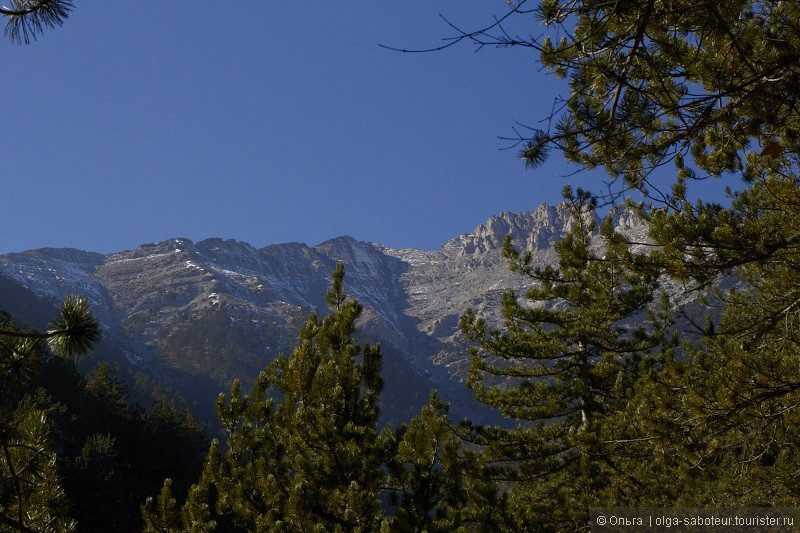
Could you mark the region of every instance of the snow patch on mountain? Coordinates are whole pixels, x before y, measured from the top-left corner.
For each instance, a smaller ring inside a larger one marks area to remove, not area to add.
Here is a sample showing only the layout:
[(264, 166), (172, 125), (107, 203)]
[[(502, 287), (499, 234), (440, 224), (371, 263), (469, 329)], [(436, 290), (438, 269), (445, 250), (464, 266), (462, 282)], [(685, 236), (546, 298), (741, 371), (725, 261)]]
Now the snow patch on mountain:
[[(536, 265), (552, 264), (557, 258), (552, 246), (570, 229), (573, 222), (568, 206), (541, 206), (524, 213), (505, 212), (444, 243), (438, 252), (390, 247), (340, 236), (312, 247), (301, 243), (274, 244), (260, 249), (236, 240), (208, 239), (195, 243), (185, 237), (143, 245), (135, 249), (106, 255), (70, 250), (47, 249), (0, 256), (0, 272), (41, 295), (62, 299), (73, 293), (86, 294), (102, 320), (131, 339), (126, 358), (143, 366), (161, 358), (161, 350), (196, 324), (204, 324), (218, 335), (229, 335), (231, 344), (252, 342), (255, 353), (290, 351), (311, 310), (327, 313), (325, 296), (336, 262), (345, 263), (345, 292), (364, 306), (358, 333), (373, 341), (380, 341), (440, 389), (459, 389), (470, 359), (458, 329), (458, 320), (470, 306), (490, 323), (500, 323), (500, 297), (506, 289), (524, 290), (528, 281), (518, 274), (512, 274), (502, 256), (503, 241), (509, 234), (516, 249), (532, 252)], [(622, 210), (613, 213), (617, 229), (638, 242), (646, 242), (646, 226), (632, 213)], [(214, 368), (215, 379), (224, 380), (258, 364), (246, 360), (225, 362), (225, 368)], [(164, 364), (188, 372), (181, 358), (172, 353)], [(223, 357), (217, 353), (206, 353), (203, 358)], [(193, 333), (204, 336), (205, 328)]]

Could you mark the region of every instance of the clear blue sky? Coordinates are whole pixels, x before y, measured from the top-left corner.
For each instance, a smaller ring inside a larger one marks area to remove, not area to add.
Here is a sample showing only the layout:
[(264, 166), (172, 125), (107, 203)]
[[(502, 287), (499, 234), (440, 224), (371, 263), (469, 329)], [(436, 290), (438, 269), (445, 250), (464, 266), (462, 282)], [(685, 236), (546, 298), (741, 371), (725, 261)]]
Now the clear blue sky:
[[(378, 43), (411, 48), (435, 46), (453, 33), (439, 14), (468, 29), (480, 27), (508, 8), (503, 1), (470, 0), (386, 2), (322, 1), (305, 2), (178, 0), (166, 2), (80, 1), (63, 26), (49, 31), (26, 47), (0, 41), (4, 89), (2, 113), (3, 146), (0, 254), (42, 247), (70, 247), (109, 253), (171, 238), (235, 238), (259, 247), (294, 240), (313, 245), (342, 234), (395, 247), (433, 249), (503, 211), (520, 211), (559, 201), (567, 168), (556, 153), (544, 168), (529, 172), (497, 136), (510, 135), (515, 121), (533, 125), (548, 114), (561, 82), (540, 72), (536, 54), (527, 50), (480, 50), (466, 43), (437, 53), (403, 54), (380, 48)], [(539, 33), (533, 26), (520, 32)]]

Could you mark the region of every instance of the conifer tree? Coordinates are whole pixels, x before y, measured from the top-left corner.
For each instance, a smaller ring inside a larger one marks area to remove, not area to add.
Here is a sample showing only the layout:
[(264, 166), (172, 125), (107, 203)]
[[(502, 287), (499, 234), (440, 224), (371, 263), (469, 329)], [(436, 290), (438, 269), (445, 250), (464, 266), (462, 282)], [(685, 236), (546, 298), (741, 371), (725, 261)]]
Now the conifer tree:
[[(798, 151), (798, 69), (800, 62), (800, 7), (797, 2), (737, 0), (728, 2), (669, 0), (629, 0), (610, 2), (599, 0), (509, 0), (507, 12), (483, 29), (459, 32), (446, 46), (469, 40), (481, 46), (524, 47), (537, 52), (544, 68), (569, 82), (569, 93), (555, 108), (564, 114), (551, 117), (548, 130), (530, 128), (530, 135), (520, 135), (517, 140), (526, 143), (520, 154), (529, 166), (540, 165), (551, 148), (563, 152), (567, 159), (589, 169), (602, 165), (613, 179), (623, 175), (628, 185), (641, 189), (652, 186), (651, 171), (678, 156), (691, 156), (696, 169), (711, 176), (740, 171), (748, 165), (741, 157), (755, 140), (760, 146), (756, 151), (776, 158)], [(518, 35), (513, 30), (517, 18), (542, 23), (542, 30)], [(656, 186), (657, 192), (668, 193), (669, 188)]]
[[(796, 449), (796, 325), (797, 291), (800, 140), (800, 3), (775, 0), (725, 2), (669, 0), (593, 1), (521, 0), (509, 3), (509, 11), (482, 30), (461, 32), (451, 43), (470, 40), (480, 45), (523, 46), (537, 51), (544, 67), (569, 82), (569, 90), (545, 131), (533, 128), (514, 139), (524, 145), (519, 154), (529, 167), (539, 166), (553, 148), (585, 170), (602, 166), (622, 193), (630, 188), (646, 200), (639, 213), (650, 222), (650, 238), (659, 248), (649, 259), (690, 288), (707, 288), (724, 307), (722, 318), (703, 325), (703, 341), (684, 346), (685, 360), (665, 360), (650, 369), (650, 379), (639, 382), (631, 407), (643, 413), (645, 444), (629, 445), (647, 447), (659, 458), (660, 468), (675, 475), (662, 492), (662, 502), (792, 502), (797, 492)], [(710, 201), (690, 200), (694, 180), (727, 180), (726, 196)], [(537, 37), (516, 37), (511, 19), (535, 16), (545, 25)], [(735, 278), (734, 290), (722, 292), (715, 287), (722, 276)]]
[(396, 508), (388, 522), (388, 532), (431, 532), (470, 531), (489, 532), (502, 531), (510, 527), (508, 500), (490, 474), (492, 470), (482, 454), (465, 445), (464, 433), (460, 427), (452, 425), (448, 417), (449, 406), (438, 398), (434, 390), (430, 396), (428, 405), (423, 407), (421, 413), (395, 431), (391, 455), (387, 461), (389, 501)]
[(21, 331), (11, 322), (7, 312), (0, 322), (0, 369), (3, 377), (19, 382), (23, 382), (30, 378), (38, 363), (40, 343), (45, 342), (47, 346), (56, 356), (74, 359), (90, 350), (100, 338), (99, 324), (90, 311), (88, 301), (83, 297), (70, 297), (65, 300), (57, 318), (50, 323), (46, 332), (30, 331)]
[(487, 460), (507, 465), (501, 474), (513, 482), (509, 507), (515, 514), (515, 528), (530, 528), (535, 524), (565, 531), (587, 527), (589, 508), (609, 500), (610, 492), (619, 504), (623, 498), (633, 499), (640, 481), (633, 478), (615, 444), (633, 437), (635, 430), (625, 418), (627, 396), (638, 376), (641, 360), (655, 358), (671, 342), (666, 333), (671, 321), (654, 303), (659, 271), (645, 267), (641, 257), (632, 253), (623, 238), (612, 230), (612, 213), (606, 217), (599, 231), (602, 244), (596, 247), (591, 240), (597, 235), (593, 214), (594, 200), (580, 189), (574, 197), (568, 189), (565, 193), (573, 212), (572, 227), (557, 247), (558, 266), (535, 266), (530, 253), (519, 255), (508, 237), (503, 251), (512, 268), (532, 281), (523, 302), (510, 290), (502, 298), (504, 323), (502, 329), (491, 329), (470, 310), (462, 317), (461, 328), (469, 340), (476, 341), (468, 385), (474, 389), (478, 400), (496, 408), (516, 425), (512, 429), (475, 427), (473, 438), (486, 448)]
[(149, 497), (143, 509), (143, 516), (145, 525), (142, 533), (178, 533), (183, 530), (176, 501), (171, 490), (172, 480), (166, 478), (159, 496), (155, 499)]
[[(674, 274), (709, 284), (715, 275), (740, 264), (797, 249), (797, 232), (760, 211), (728, 210), (722, 197), (714, 202), (690, 201), (694, 180), (727, 179), (733, 199), (757, 185), (784, 203), (797, 196), (797, 173), (800, 151), (800, 7), (797, 2), (739, 0), (728, 2), (669, 0), (631, 0), (612, 2), (593, 0), (518, 0), (508, 3), (509, 11), (485, 28), (461, 32), (445, 46), (469, 40), (481, 46), (524, 47), (537, 53), (544, 68), (569, 82), (568, 94), (553, 107), (561, 114), (549, 117), (547, 130), (532, 128), (514, 139), (524, 145), (519, 154), (529, 167), (539, 166), (554, 149), (582, 169), (604, 168), (614, 183), (621, 177), (620, 195), (631, 188), (659, 209), (652, 213), (651, 238), (658, 244), (675, 251), (673, 260), (684, 263)], [(543, 31), (518, 37), (513, 20), (538, 18)], [(756, 230), (736, 234), (736, 229)]]
[(34, 397), (26, 395), (15, 407), (11, 413), (4, 412), (0, 434), (0, 519), (0, 528), (4, 531), (31, 532), (75, 532), (75, 522), (68, 517), (68, 508), (62, 481), (57, 469), (57, 456), (53, 449), (50, 433), (49, 418), (56, 407), (44, 396)]
[(420, 531), (437, 532), (453, 531), (469, 518), (463, 515), (463, 504), (468, 499), (463, 481), (463, 462), (460, 455), (461, 441), (447, 416), (448, 406), (433, 392), (430, 397), (428, 406), (423, 407), (421, 414), (396, 431), (392, 457), (387, 462), (389, 474), (388, 485), (392, 491), (391, 500), (398, 508), (391, 520), (391, 531), (402, 532)]
[(686, 458), (681, 468), (703, 478), (703, 484), (694, 488), (697, 505), (713, 500), (734, 504), (796, 505), (800, 492), (800, 472), (797, 468), (798, 411), (800, 375), (795, 363), (800, 352), (798, 303), (800, 290), (796, 274), (800, 260), (792, 241), (795, 237), (800, 207), (795, 183), (773, 174), (735, 195), (728, 209), (705, 207), (690, 214), (667, 217), (658, 212), (652, 219), (676, 246), (666, 246), (656, 255), (676, 277), (712, 284), (720, 271), (737, 281), (728, 291), (714, 291), (724, 310), (720, 319), (706, 324), (701, 341), (685, 345), (687, 360), (658, 376), (664, 385), (655, 395), (661, 396), (660, 406), (651, 400), (649, 411), (657, 416), (655, 424), (674, 432), (675, 455)]
[(64, 489), (56, 465), (57, 456), (52, 447), (49, 419), (59, 407), (41, 393), (35, 397), (25, 393), (19, 401), (14, 393), (34, 375), (43, 356), (42, 343), (46, 342), (55, 355), (73, 358), (89, 350), (99, 338), (99, 327), (88, 308), (88, 302), (81, 298), (68, 298), (57, 317), (45, 332), (19, 330), (6, 312), (0, 315), (0, 524), (12, 531), (72, 531), (76, 525), (68, 518)]
[(361, 307), (356, 301), (347, 299), (343, 290), (343, 266), (338, 264), (327, 299), (332, 312), (320, 321), (314, 312), (303, 330), (297, 347), (288, 358), (280, 356), (259, 375), (249, 395), (242, 392), (240, 380), (233, 383), (230, 393), (219, 397), (217, 404), (218, 419), (228, 436), (225, 452), (216, 440), (211, 444), (201, 476), (180, 508), (175, 501), (171, 480), (166, 480), (159, 497), (150, 497), (141, 509), (148, 532), (169, 531), (205, 532), (216, 531), (400, 531), (496, 531), (510, 522), (505, 515), (507, 499), (486, 473), (489, 469), (482, 455), (464, 448), (459, 429), (450, 423), (447, 405), (432, 392), (429, 403), (419, 415), (393, 432), (388, 428), (378, 432), (378, 401), (382, 388), (380, 347), (359, 345), (353, 336)]
[[(218, 417), (228, 435), (228, 449), (221, 455), (217, 442), (212, 445), (201, 480), (190, 492), (190, 500), (182, 510), (181, 525), (185, 528), (209, 528), (224, 521), (244, 531), (362, 531), (379, 531), (384, 521), (379, 497), (385, 489), (384, 463), (392, 438), (390, 430), (377, 431), (378, 401), (383, 385), (380, 373), (382, 361), (379, 346), (361, 346), (354, 337), (355, 323), (362, 310), (360, 303), (346, 298), (343, 285), (344, 268), (340, 263), (333, 274), (333, 282), (327, 298), (331, 312), (320, 321), (314, 312), (301, 333), (298, 346), (288, 358), (281, 355), (258, 375), (250, 395), (242, 394), (240, 382), (235, 381), (229, 395), (221, 395), (217, 403)], [(149, 501), (143, 510), (147, 523), (178, 527), (177, 512), (170, 505), (169, 487), (165, 487), (165, 496)], [(203, 494), (213, 498), (214, 513), (205, 516)]]

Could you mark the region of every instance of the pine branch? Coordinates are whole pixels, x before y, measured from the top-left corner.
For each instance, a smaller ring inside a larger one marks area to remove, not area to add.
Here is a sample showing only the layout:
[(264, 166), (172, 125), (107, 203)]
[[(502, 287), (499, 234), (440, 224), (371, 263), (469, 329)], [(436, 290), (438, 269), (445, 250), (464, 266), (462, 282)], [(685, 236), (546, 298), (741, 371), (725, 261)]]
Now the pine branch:
[(58, 318), (51, 322), (47, 333), (33, 332), (23, 332), (11, 330), (0, 330), (0, 338), (5, 337), (21, 339), (31, 339), (35, 341), (46, 340), (52, 352), (61, 357), (75, 357), (89, 351), (99, 339), (101, 334), (99, 324), (90, 311), (88, 301), (83, 297), (67, 297)]
[(23, 522), (23, 497), (21, 487), (21, 482), (19, 478), (19, 473), (15, 471), (14, 465), (8, 447), (8, 443), (4, 440), (2, 444), (3, 451), (17, 499), (18, 516), (15, 525), (20, 531), (27, 530)]
[(62, 24), (74, 7), (72, 0), (12, 0), (11, 7), (0, 6), (0, 14), (8, 17), (5, 34), (12, 42), (28, 44), (47, 28), (53, 28)]
[(38, 533), (23, 524), (12, 518), (8, 517), (0, 512), (0, 523), (10, 527), (14, 531), (18, 531), (24, 533)]

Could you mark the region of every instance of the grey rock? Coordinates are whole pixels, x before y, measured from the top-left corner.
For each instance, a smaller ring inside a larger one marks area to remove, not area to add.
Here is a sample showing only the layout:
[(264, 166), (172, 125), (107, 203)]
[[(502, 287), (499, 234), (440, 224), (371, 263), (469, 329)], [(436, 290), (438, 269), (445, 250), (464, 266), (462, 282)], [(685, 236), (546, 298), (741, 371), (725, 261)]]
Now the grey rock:
[[(470, 359), (458, 328), (459, 318), (470, 306), (490, 323), (499, 323), (499, 298), (506, 289), (524, 289), (527, 280), (510, 272), (501, 254), (503, 239), (510, 234), (516, 247), (532, 253), (537, 264), (552, 264), (557, 259), (553, 247), (573, 224), (566, 206), (542, 205), (525, 213), (502, 213), (475, 228), (444, 243), (439, 251), (396, 249), (343, 236), (314, 246), (297, 243), (277, 244), (258, 249), (237, 240), (207, 239), (197, 243), (181, 237), (109, 255), (66, 249), (44, 249), (0, 256), (0, 273), (36, 293), (59, 301), (74, 293), (87, 295), (110, 337), (127, 339), (130, 362), (143, 368), (153, 366), (190, 376), (203, 375), (226, 389), (233, 377), (251, 378), (280, 352), (289, 354), (311, 310), (326, 313), (325, 295), (336, 262), (344, 262), (346, 292), (365, 306), (358, 332), (365, 342), (378, 342), (397, 359), (391, 364), (406, 366), (423, 387), (433, 387), (454, 398), (464, 398), (463, 383)], [(618, 229), (633, 238), (646, 240), (646, 229), (635, 215), (622, 210), (614, 214)]]

